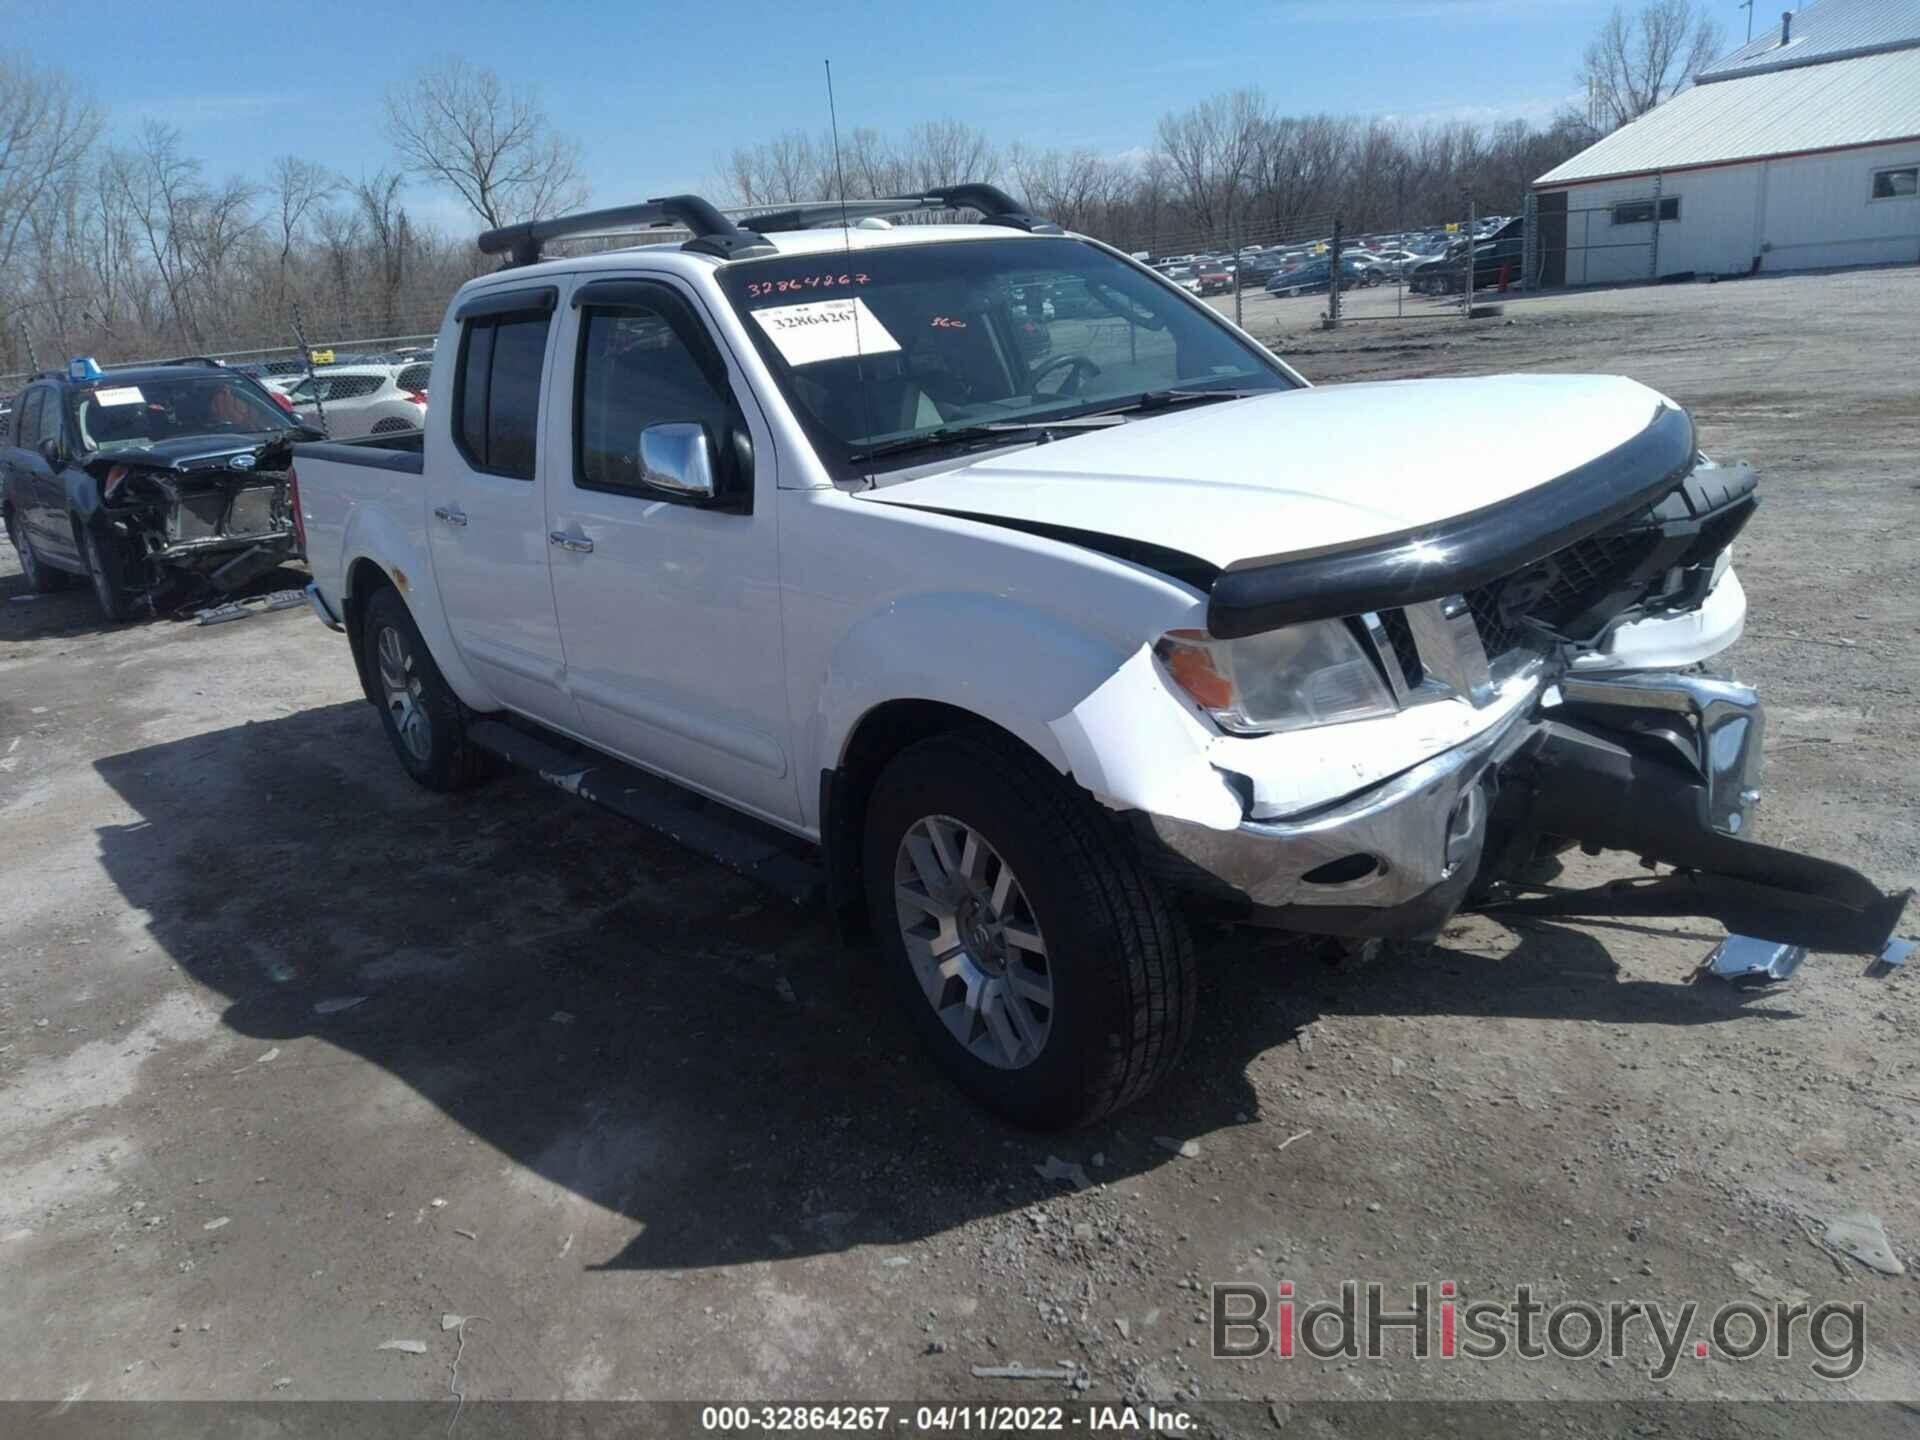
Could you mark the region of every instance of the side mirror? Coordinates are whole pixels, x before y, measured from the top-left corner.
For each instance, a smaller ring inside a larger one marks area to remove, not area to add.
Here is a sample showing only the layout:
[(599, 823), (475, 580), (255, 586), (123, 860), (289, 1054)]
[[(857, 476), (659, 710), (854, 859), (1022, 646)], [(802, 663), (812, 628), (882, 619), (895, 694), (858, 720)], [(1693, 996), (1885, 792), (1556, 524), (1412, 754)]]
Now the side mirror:
[(61, 442), (56, 438), (48, 437), (40, 440), (37, 447), (38, 452), (50, 466), (59, 466), (63, 459)]
[(716, 492), (713, 459), (705, 427), (697, 423), (673, 422), (647, 426), (640, 432), (640, 462), (642, 483), (671, 495), (697, 502), (712, 501)]

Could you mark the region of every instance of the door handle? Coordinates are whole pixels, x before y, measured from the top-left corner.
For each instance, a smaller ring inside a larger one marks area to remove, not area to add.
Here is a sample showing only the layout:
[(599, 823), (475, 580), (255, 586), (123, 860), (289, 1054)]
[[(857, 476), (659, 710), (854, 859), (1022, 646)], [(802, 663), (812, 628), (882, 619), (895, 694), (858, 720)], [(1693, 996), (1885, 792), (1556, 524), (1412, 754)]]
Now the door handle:
[(559, 531), (551, 531), (549, 537), (550, 544), (567, 551), (579, 553), (589, 553), (593, 551), (594, 545), (592, 540), (583, 536), (575, 536)]
[(446, 506), (436, 506), (433, 512), (436, 518), (451, 525), (463, 527), (468, 524), (468, 518), (464, 511)]

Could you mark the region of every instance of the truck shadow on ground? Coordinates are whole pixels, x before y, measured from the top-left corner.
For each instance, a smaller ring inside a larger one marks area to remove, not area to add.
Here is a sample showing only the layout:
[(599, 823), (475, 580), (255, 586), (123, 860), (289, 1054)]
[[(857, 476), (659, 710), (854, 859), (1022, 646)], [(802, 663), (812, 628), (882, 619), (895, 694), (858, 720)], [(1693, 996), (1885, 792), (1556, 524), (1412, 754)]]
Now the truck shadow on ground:
[[(1014, 1132), (962, 1100), (919, 1053), (870, 952), (841, 945), (821, 914), (799, 911), (724, 870), (519, 775), (453, 798), (417, 790), (399, 771), (372, 710), (354, 701), (139, 749), (96, 762), (99, 773), (141, 818), (98, 831), (103, 866), (175, 965), (225, 998), (224, 1024), (263, 1043), (314, 1037), (378, 1067), (385, 1077), (330, 1066), (328, 1087), (292, 1107), (261, 1097), (302, 1144), (350, 1174), (368, 1137), (349, 1120), (391, 1075), (517, 1167), (638, 1223), (640, 1232), (616, 1254), (584, 1257), (608, 1269), (723, 1265), (927, 1238), (981, 1215), (1015, 1211), (1054, 1188), (1034, 1172), (1052, 1154), (1086, 1166), (1090, 1180), (1120, 1180), (1176, 1160), (1163, 1142), (1286, 1117), (1264, 1114), (1248, 1066), (1322, 1015), (1485, 1015), (1698, 1025), (1770, 1011), (1725, 988), (1620, 979), (1603, 946), (1586, 935), (1540, 926), (1500, 957), (1441, 947), (1425, 959), (1339, 969), (1237, 932), (1205, 941), (1201, 1016), (1185, 1066), (1159, 1094), (1108, 1122), (1065, 1137)], [(443, 1137), (382, 1132), (377, 1143), (445, 1147)]]

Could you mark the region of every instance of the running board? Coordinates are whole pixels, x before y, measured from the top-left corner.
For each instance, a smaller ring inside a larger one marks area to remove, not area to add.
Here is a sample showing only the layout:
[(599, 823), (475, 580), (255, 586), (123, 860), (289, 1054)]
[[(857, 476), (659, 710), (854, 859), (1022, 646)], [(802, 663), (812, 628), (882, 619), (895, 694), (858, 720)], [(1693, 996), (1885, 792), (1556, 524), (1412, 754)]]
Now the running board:
[(796, 904), (811, 904), (825, 895), (825, 873), (814, 848), (805, 841), (629, 765), (562, 740), (544, 738), (498, 720), (480, 720), (466, 727), (471, 742), (561, 789), (641, 825), (776, 892)]

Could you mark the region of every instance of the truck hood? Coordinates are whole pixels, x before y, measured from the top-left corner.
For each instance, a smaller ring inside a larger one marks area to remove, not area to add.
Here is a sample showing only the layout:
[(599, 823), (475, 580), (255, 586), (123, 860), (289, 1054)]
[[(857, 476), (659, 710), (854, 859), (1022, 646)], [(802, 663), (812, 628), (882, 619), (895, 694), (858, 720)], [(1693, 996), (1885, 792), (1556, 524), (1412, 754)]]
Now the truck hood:
[(1195, 558), (1219, 569), (1257, 557), (1277, 560), (1415, 531), (1510, 500), (1616, 451), (1643, 433), (1672, 401), (1623, 376), (1513, 375), (1365, 383), (1294, 390), (1155, 416), (993, 456), (956, 469), (859, 493), (863, 501), (920, 508), (1038, 530), (1102, 536)]

